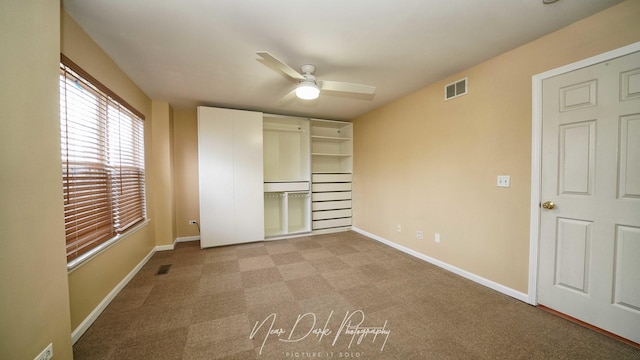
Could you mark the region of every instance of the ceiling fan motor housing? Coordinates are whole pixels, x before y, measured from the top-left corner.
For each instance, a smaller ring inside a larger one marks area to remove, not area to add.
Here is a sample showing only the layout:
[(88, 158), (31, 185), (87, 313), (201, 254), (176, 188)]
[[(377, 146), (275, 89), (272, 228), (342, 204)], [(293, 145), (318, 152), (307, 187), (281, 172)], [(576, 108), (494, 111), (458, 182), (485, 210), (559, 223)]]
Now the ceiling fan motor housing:
[(315, 70), (315, 66), (310, 64), (306, 64), (301, 66), (302, 73), (305, 75), (309, 75), (313, 74)]
[(304, 73), (306, 74), (303, 74), (304, 80), (300, 80), (300, 83), (311, 83), (316, 84), (316, 78), (314, 75), (308, 74)]

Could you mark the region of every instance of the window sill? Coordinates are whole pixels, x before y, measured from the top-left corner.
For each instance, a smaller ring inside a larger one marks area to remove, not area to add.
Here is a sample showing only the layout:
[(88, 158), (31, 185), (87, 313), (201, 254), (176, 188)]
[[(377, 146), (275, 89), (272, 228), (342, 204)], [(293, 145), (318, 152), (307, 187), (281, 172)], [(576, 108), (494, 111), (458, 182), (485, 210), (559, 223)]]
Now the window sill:
[(84, 264), (112, 246), (124, 239), (132, 235), (149, 224), (150, 220), (147, 219), (130, 229), (123, 234), (118, 235), (114, 237), (108, 241), (102, 244), (73, 260), (67, 263), (67, 270), (69, 274), (79, 268)]

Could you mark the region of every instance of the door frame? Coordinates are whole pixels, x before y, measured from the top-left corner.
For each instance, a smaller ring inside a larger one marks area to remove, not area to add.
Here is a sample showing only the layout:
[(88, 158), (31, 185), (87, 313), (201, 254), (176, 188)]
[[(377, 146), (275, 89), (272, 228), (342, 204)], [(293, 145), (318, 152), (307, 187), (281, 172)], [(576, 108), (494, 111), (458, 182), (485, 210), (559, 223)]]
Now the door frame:
[(542, 133), (542, 86), (543, 80), (556, 76), (603, 62), (635, 52), (640, 51), (640, 41), (632, 44), (572, 63), (532, 76), (532, 148), (531, 171), (531, 192), (530, 215), (530, 238), (529, 263), (528, 303), (532, 305), (537, 305), (537, 290), (538, 270), (539, 252), (540, 214), (541, 188), (542, 184), (541, 175)]

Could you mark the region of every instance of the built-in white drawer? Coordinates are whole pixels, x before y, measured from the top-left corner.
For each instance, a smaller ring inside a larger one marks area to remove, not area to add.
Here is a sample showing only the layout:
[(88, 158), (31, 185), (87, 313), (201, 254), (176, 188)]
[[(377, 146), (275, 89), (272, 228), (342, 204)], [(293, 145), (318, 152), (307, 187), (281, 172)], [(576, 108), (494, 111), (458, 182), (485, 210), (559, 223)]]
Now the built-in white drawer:
[(315, 192), (321, 192), (342, 191), (350, 191), (351, 189), (351, 183), (315, 183), (313, 184), (312, 185), (312, 191)]
[(350, 174), (312, 174), (312, 182), (314, 183), (333, 182), (351, 182), (352, 180), (352, 175)]
[(309, 191), (309, 182), (264, 182), (264, 192), (281, 192), (302, 191)]
[(350, 191), (346, 191), (344, 192), (330, 192), (316, 193), (312, 193), (312, 201), (325, 201), (346, 200), (350, 200), (351, 198), (351, 193)]
[(352, 211), (351, 213), (351, 209), (342, 209), (340, 210), (332, 210), (318, 211), (314, 211), (312, 214), (312, 219), (315, 220), (320, 220), (340, 218), (351, 217)]
[(313, 202), (312, 206), (312, 210), (314, 211), (323, 210), (346, 209), (350, 209), (352, 206), (352, 201), (350, 200), (345, 200), (343, 201), (329, 201), (317, 202)]
[(351, 226), (351, 218), (349, 217), (350, 218), (345, 218), (325, 220), (321, 220), (313, 221), (313, 230), (328, 228), (338, 227), (345, 226)]

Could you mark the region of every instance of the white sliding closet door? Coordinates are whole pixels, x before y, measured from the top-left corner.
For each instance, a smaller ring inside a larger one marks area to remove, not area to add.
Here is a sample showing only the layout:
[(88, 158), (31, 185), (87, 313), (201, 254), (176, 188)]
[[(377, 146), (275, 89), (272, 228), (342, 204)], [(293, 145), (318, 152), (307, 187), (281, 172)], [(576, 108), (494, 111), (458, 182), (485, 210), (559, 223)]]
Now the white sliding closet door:
[(263, 158), (263, 134), (262, 113), (206, 107), (198, 107), (198, 143), (201, 248), (264, 240)]

